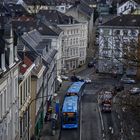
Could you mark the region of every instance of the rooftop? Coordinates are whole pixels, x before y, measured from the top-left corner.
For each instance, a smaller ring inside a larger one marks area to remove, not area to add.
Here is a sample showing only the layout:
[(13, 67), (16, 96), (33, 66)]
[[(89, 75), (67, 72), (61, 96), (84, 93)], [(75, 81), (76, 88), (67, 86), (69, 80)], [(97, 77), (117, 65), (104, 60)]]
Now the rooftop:
[(102, 26), (126, 26), (124, 27), (129, 26), (136, 27), (140, 27), (140, 15), (120, 15), (122, 16), (118, 16), (109, 21), (108, 21), (101, 25)]
[(43, 16), (44, 14), (44, 16), (47, 20), (48, 21), (51, 23), (55, 25), (60, 24), (70, 24), (71, 23), (72, 24), (74, 20), (74, 23), (78, 23), (78, 21), (76, 21), (73, 17), (69, 16), (66, 15), (58, 11), (54, 10), (42, 10), (38, 13)]

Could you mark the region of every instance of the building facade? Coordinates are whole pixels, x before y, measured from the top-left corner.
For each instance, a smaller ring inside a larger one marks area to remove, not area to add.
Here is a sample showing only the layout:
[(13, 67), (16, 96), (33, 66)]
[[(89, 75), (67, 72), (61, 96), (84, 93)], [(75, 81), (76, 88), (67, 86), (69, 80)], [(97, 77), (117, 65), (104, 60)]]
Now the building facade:
[(62, 46), (62, 59), (61, 63), (62, 65), (62, 69), (69, 71), (75, 69), (80, 66), (84, 64), (85, 64), (86, 58), (86, 52), (88, 39), (87, 38), (88, 31), (87, 28), (88, 28), (86, 23), (82, 23), (76, 24), (77, 23), (73, 24), (63, 25), (58, 25), (63, 31)]
[(61, 55), (62, 53), (61, 60), (61, 68), (63, 72), (66, 72), (74, 69), (85, 63), (86, 57), (86, 51), (88, 39), (88, 27), (87, 23), (83, 23), (79, 22), (72, 17), (71, 16), (67, 16), (55, 10), (43, 10), (38, 13), (42, 15), (44, 14), (44, 16), (48, 22), (50, 22), (55, 25), (56, 25), (63, 31), (62, 38)]
[[(0, 49), (0, 139), (3, 140), (7, 139), (9, 140), (18, 139), (19, 137), (19, 126), (18, 107), (18, 77), (19, 73), (18, 70), (19, 60), (17, 56), (17, 49), (15, 45), (14, 47), (13, 40), (12, 26), (9, 24), (4, 23), (6, 24), (5, 25), (6, 26), (1, 26), (0, 33), (1, 34), (0, 39), (1, 44)], [(3, 21), (4, 21), (4, 19), (0, 20)], [(1, 16), (0, 19), (2, 18)], [(2, 21), (1, 24), (2, 25)]]
[(31, 74), (32, 70), (35, 65), (26, 55), (25, 52), (18, 52), (19, 55), (22, 60), (22, 62), (19, 67), (19, 124), (20, 136), (20, 140), (28, 140), (30, 139), (30, 135), (28, 134), (30, 134), (31, 118), (30, 113), (31, 107), (30, 109), (31, 97)]
[(129, 0), (125, 1), (121, 1), (121, 2), (117, 4), (117, 15), (124, 14), (129, 14), (133, 12), (135, 11), (133, 10), (136, 10), (140, 5), (140, 1), (134, 0)]
[[(135, 45), (138, 40), (138, 36), (140, 27), (139, 28), (140, 19), (139, 21), (140, 16), (128, 15), (123, 15), (125, 16), (120, 16), (113, 19), (107, 22), (100, 26), (99, 27), (100, 32), (99, 37), (99, 59), (98, 66), (99, 72), (109, 73), (113, 73), (113, 71), (115, 71), (120, 74), (127, 72), (127, 74), (132, 74), (132, 75), (136, 74), (137, 67), (133, 67), (134, 63), (133, 58), (125, 58), (131, 55), (129, 54), (136, 54), (137, 50), (137, 48)], [(128, 21), (127, 23), (125, 22)]]

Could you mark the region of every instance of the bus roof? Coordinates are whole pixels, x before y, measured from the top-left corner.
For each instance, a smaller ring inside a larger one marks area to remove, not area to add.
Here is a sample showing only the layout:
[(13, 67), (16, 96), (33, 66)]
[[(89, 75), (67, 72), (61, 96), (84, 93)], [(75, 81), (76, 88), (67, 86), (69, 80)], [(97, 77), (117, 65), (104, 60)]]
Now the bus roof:
[(70, 87), (67, 92), (70, 93), (78, 93), (83, 85), (86, 83), (84, 82), (74, 82)]
[(74, 95), (76, 96), (66, 96), (64, 100), (62, 111), (63, 112), (77, 112), (78, 104), (78, 96)]

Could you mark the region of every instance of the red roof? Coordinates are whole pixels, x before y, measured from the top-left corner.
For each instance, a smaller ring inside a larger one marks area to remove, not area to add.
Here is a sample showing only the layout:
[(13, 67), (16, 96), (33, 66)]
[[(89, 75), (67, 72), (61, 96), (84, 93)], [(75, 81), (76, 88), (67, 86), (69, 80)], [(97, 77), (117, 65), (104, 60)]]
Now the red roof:
[(34, 63), (26, 56), (24, 56), (23, 63), (21, 63), (20, 68), (20, 73), (23, 74), (27, 71), (26, 70)]

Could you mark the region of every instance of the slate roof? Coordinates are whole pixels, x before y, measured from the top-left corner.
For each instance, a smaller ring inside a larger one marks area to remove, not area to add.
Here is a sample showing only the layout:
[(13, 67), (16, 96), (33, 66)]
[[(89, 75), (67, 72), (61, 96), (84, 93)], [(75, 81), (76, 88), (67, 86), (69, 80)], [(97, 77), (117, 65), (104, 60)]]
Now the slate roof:
[(63, 3), (72, 5), (77, 1), (79, 0), (46, 0), (48, 6), (54, 6), (63, 4), (65, 4)]
[(97, 0), (80, 0), (85, 2), (89, 5), (97, 4)]
[(0, 13), (4, 13), (8, 11), (7, 10), (2, 3), (1, 5), (0, 3)]
[(28, 15), (28, 13), (24, 8), (22, 5), (12, 4), (14, 3), (8, 3), (10, 4), (5, 4), (5, 8), (10, 14), (15, 13), (14, 17), (15, 16), (20, 16), (25, 14)]
[(84, 13), (88, 16), (90, 17), (93, 12), (93, 9), (86, 4), (82, 2), (79, 4), (78, 10), (79, 8), (79, 12), (80, 11)]
[(28, 32), (33, 30), (36, 29), (40, 32), (40, 34), (44, 35), (53, 36), (58, 36), (60, 34), (61, 30), (59, 28), (59, 31), (54, 28), (50, 28), (50, 27), (46, 25), (48, 24), (43, 24), (42, 22), (38, 20), (33, 18), (34, 17), (29, 16), (25, 17), (27, 16), (21, 16), (23, 17), (16, 18), (12, 21), (14, 29), (20, 34), (23, 34), (24, 32)]
[(58, 24), (67, 24), (71, 23), (72, 25), (73, 20), (74, 20), (76, 24), (77, 23), (79, 22), (75, 20), (74, 19), (72, 16), (68, 16), (56, 10), (43, 10), (39, 11), (39, 14), (43, 16), (44, 15), (47, 20), (48, 21), (55, 25)]
[(123, 16), (118, 16), (118, 17), (111, 19), (113, 20), (108, 21), (105, 23), (100, 26), (126, 26), (124, 27), (128, 26), (135, 27), (140, 27), (140, 15), (121, 15)]
[[(118, 0), (119, 4), (121, 5), (127, 2), (128, 1), (130, 0)], [(140, 0), (132, 0), (138, 4), (140, 4)]]
[(39, 5), (47, 5), (47, 0), (23, 0), (25, 4), (26, 3), (28, 5), (36, 5), (34, 4)]
[(0, 36), (0, 54), (3, 53), (4, 53), (5, 49), (5, 43), (4, 39)]

